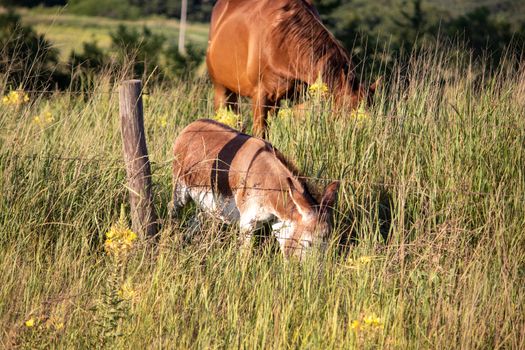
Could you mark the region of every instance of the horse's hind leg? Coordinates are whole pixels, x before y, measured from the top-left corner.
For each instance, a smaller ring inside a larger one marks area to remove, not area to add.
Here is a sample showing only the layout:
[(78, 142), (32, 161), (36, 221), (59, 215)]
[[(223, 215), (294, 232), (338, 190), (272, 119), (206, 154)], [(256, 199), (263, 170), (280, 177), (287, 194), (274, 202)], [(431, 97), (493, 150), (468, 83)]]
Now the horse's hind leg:
[(232, 91), (220, 84), (214, 83), (214, 105), (215, 111), (222, 107), (230, 107), (235, 113), (239, 114), (238, 95)]

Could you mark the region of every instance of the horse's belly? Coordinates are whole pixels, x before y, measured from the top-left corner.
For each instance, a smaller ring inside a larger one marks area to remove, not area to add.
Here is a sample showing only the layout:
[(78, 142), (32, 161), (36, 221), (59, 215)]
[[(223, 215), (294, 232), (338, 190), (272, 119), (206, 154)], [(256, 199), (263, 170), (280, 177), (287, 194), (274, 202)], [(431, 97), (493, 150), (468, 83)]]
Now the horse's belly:
[(195, 203), (205, 212), (211, 216), (218, 218), (223, 221), (230, 223), (239, 222), (240, 214), (233, 197), (226, 197), (214, 194), (210, 191), (206, 191), (190, 190), (190, 195)]
[(215, 55), (210, 54), (208, 61), (208, 69), (213, 82), (222, 85), (230, 90), (243, 96), (250, 96), (253, 94), (254, 86), (248, 73), (246, 63), (241, 54), (237, 55), (234, 53), (230, 53), (229, 57), (225, 58), (221, 57), (220, 52)]
[[(252, 96), (260, 78), (261, 67), (265, 66), (265, 62), (260, 51), (256, 49), (262, 44), (256, 39), (250, 37), (248, 27), (226, 24), (221, 26), (217, 30), (208, 44), (207, 61), (208, 70), (213, 82), (222, 85), (232, 91), (244, 96)], [(233, 24), (240, 24), (237, 21)]]

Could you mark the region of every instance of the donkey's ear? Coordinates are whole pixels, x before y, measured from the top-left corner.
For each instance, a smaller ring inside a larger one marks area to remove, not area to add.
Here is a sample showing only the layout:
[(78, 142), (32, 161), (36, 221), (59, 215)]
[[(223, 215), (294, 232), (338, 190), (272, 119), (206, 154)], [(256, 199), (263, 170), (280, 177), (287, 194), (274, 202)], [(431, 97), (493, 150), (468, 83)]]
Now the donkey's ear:
[(369, 86), (369, 95), (373, 96), (377, 90), (381, 87), (382, 83), (382, 77), (379, 77), (374, 83)]
[(312, 204), (305, 198), (304, 193), (304, 189), (302, 189), (302, 185), (295, 180), (290, 177), (287, 177), (287, 181), (289, 189), (289, 193), (292, 200), (295, 204), (301, 216), (305, 217), (313, 215)]
[(323, 211), (328, 212), (326, 211), (331, 211), (332, 209), (335, 205), (337, 200), (337, 196), (340, 185), (340, 181), (334, 181), (331, 183), (326, 187), (321, 200), (320, 206), (320, 210)]

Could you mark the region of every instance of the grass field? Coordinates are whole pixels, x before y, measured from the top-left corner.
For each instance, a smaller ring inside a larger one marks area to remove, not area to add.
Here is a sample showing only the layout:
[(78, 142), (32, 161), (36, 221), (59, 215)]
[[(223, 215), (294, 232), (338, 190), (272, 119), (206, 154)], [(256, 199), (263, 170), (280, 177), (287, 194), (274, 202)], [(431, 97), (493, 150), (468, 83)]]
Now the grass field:
[[(112, 86), (108, 75), (101, 75), (89, 99), (71, 92), (17, 97), (2, 103), (0, 113), (0, 346), (4, 348), (202, 348), (252, 348), (523, 349), (525, 345), (525, 175), (525, 70), (508, 61), (494, 77), (483, 77), (475, 67), (457, 63), (444, 52), (449, 48), (441, 48), (409, 62), (410, 84), (404, 85), (392, 74), (367, 117), (358, 119), (329, 112), (325, 103), (300, 117), (283, 116), (271, 119), (269, 139), (309, 177), (342, 179), (334, 237), (342, 233), (342, 222), (350, 221), (358, 242), (341, 254), (334, 248), (322, 258), (313, 253), (305, 262), (287, 261), (270, 249), (260, 248), (241, 255), (236, 242), (237, 227), (224, 230), (211, 220), (191, 243), (181, 244), (184, 227), (164, 228), (159, 242), (152, 251), (146, 243), (134, 240), (132, 250), (115, 258), (105, 247), (106, 234), (119, 219), (122, 206), (129, 217), (121, 148), (116, 87)], [(209, 82), (202, 80), (175, 82), (172, 87), (152, 88), (145, 105), (145, 122), (153, 172), (155, 203), (162, 219), (166, 218), (171, 189), (170, 150), (177, 133), (192, 120), (213, 115)], [(321, 187), (326, 181), (312, 179), (311, 184)]]
[[(47, 39), (51, 41), (60, 52), (61, 58), (66, 61), (72, 50), (82, 52), (82, 43), (96, 41), (101, 48), (109, 50), (111, 43), (110, 33), (116, 32), (118, 26), (122, 24), (141, 31), (145, 25), (155, 33), (164, 35), (169, 43), (176, 43), (179, 35), (179, 24), (177, 20), (160, 17), (148, 17), (143, 20), (118, 20), (109, 18), (84, 16), (69, 14), (59, 8), (44, 9), (40, 8), (34, 9), (21, 9), (17, 10), (22, 17), (23, 24), (32, 26), (39, 34), (44, 34)], [(206, 47), (208, 32), (208, 24), (190, 23), (187, 29), (187, 40), (201, 47)]]

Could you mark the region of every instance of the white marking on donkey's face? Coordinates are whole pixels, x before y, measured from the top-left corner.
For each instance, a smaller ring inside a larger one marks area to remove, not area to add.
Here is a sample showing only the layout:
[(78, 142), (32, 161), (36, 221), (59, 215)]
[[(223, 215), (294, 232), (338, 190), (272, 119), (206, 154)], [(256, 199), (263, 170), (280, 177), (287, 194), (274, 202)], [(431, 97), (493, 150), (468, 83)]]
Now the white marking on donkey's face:
[(278, 221), (272, 225), (272, 229), (283, 251), (288, 250), (288, 255), (294, 255), (303, 259), (308, 250), (315, 246), (325, 250), (326, 246), (326, 242), (325, 242), (330, 230), (330, 224), (323, 222), (319, 222), (316, 217), (314, 218), (309, 218), (306, 225), (303, 223), (297, 223), (290, 221)]
[(272, 225), (272, 232), (275, 236), (282, 248), (286, 244), (287, 240), (291, 239), (293, 235), (294, 231), (293, 223), (290, 221), (278, 221), (273, 224)]

